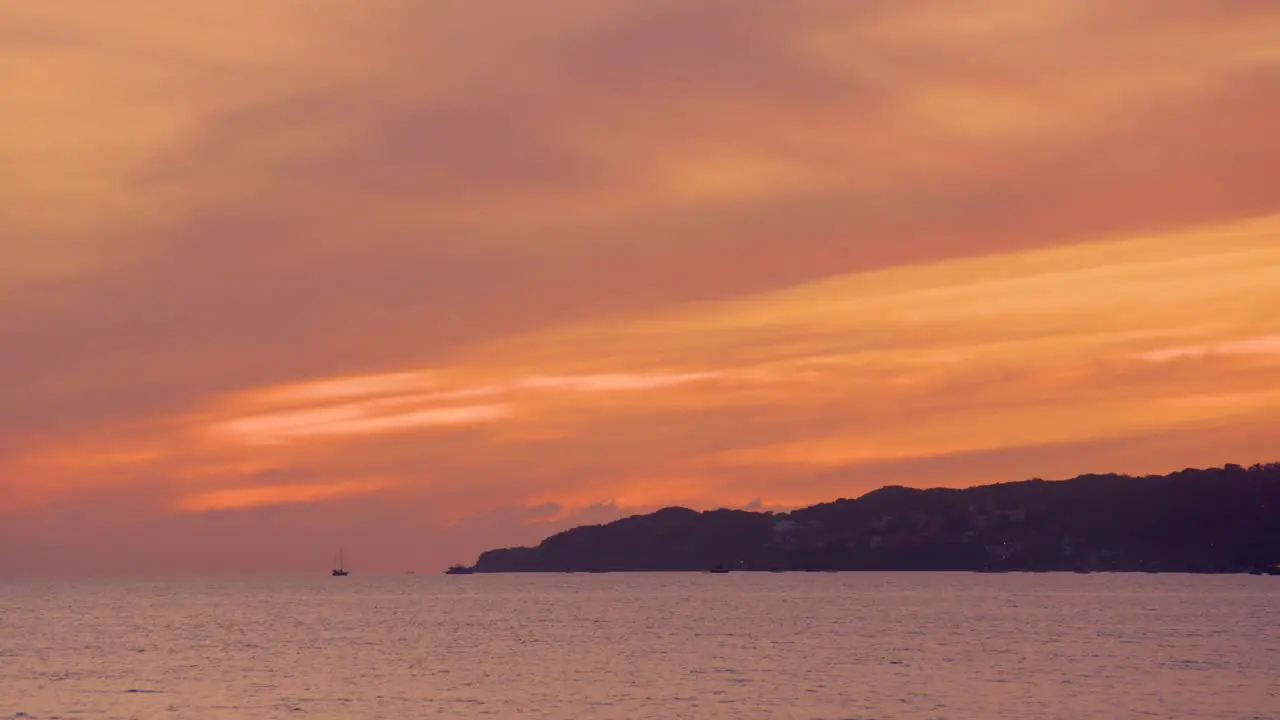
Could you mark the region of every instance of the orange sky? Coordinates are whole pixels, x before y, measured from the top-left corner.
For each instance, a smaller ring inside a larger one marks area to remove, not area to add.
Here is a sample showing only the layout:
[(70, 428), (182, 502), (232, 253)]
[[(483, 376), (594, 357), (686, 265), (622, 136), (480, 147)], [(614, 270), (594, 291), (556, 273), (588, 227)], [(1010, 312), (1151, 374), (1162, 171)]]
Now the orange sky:
[(782, 507), (856, 495), (884, 484), (947, 485), (1280, 460), (1280, 120), (1280, 5), (1270, 0), (866, 0), (794, 2), (538, 0), (455, 3), (156, 0), (0, 2), (0, 560), (0, 572), (323, 571), (339, 543), (361, 571), (432, 570), (492, 546), (533, 541), (556, 529), (667, 504)]

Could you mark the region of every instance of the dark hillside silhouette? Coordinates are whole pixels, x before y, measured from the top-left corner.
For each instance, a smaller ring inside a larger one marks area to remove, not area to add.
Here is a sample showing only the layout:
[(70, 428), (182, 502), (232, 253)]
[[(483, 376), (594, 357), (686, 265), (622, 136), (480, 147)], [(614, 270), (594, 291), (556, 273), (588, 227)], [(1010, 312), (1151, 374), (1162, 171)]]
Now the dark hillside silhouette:
[(474, 572), (702, 571), (717, 568), (739, 570), (958, 570), (1234, 572), (1271, 568), (1280, 562), (1280, 463), (1247, 467), (1233, 465), (1205, 470), (1189, 469), (1162, 476), (1087, 475), (1064, 481), (1033, 480), (960, 489), (885, 487), (856, 499), (842, 499), (786, 513), (721, 510), (702, 512), (674, 507), (601, 525), (580, 527), (551, 536), (535, 547), (486, 551), (474, 567)]

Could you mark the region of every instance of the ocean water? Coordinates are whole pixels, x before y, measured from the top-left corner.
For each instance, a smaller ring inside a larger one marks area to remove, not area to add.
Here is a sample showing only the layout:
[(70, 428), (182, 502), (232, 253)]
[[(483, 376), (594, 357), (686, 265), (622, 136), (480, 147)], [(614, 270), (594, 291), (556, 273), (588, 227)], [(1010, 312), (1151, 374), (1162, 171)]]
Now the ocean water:
[(330, 577), (269, 580), (14, 582), (0, 583), (0, 718), (342, 718), (766, 718), (951, 719), (1280, 718), (1280, 578), (1245, 576), (1014, 574), (736, 574)]

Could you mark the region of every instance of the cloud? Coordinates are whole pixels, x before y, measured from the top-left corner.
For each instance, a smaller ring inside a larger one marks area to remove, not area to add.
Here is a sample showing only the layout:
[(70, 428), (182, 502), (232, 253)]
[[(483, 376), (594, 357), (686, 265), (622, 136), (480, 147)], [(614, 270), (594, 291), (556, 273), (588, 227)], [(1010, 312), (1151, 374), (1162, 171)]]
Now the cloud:
[[(1228, 354), (1212, 374), (1171, 365), (1154, 370), (1145, 358), (1175, 345), (1256, 349), (1264, 345), (1239, 342), (1242, 332), (1267, 330), (1253, 311), (1273, 296), (1277, 280), (1276, 218), (1235, 225), (855, 274), (772, 293), (655, 314), (561, 326), (478, 347), (447, 365), (298, 381), (235, 392), (145, 432), (141, 446), (90, 446), (65, 454), (105, 483), (122, 473), (143, 477), (181, 477), (189, 495), (242, 488), (245, 473), (294, 470), (338, 482), (349, 475), (397, 477), (433, 497), (446, 515), (482, 512), (490, 496), (575, 507), (613, 501), (628, 506), (746, 504), (756, 497), (795, 505), (813, 497), (801, 489), (770, 496), (735, 481), (744, 473), (771, 466), (784, 477), (802, 467), (851, 467), (1052, 444), (1079, 443), (1158, 430), (1173, 432), (1214, 422), (1250, 422), (1278, 411), (1273, 396), (1260, 390), (1275, 384), (1275, 367)], [(62, 459), (46, 473), (70, 471)]]
[(648, 374), (624, 374), (618, 373), (575, 376), (532, 376), (518, 381), (517, 386), (521, 388), (583, 392), (638, 391), (677, 386), (716, 378), (719, 373), (711, 372), (667, 374), (660, 373)]
[(273, 485), (225, 489), (198, 494), (183, 499), (178, 508), (186, 512), (200, 512), (247, 509), (281, 505), (332, 501), (355, 495), (375, 492), (384, 488), (385, 484), (377, 482), (349, 482), (329, 484)]
[(401, 394), (407, 392), (422, 392), (435, 386), (435, 378), (428, 372), (399, 372), (395, 373), (378, 373), (291, 384), (247, 393), (246, 401), (264, 405), (288, 404), (312, 401), (339, 400)]
[[(1274, 2), (983, 0), (960, 7), (938, 0), (817, 4), (576, 0), (553, 11), (546, 3), (408, 4), (379, 0), (316, 9), (304, 1), (94, 5), (0, 0), (0, 64), (10, 102), (0, 184), (0, 466), (15, 506), (112, 487), (170, 509), (182, 498), (246, 487), (257, 472), (291, 470), (327, 485), (362, 476), (397, 477), (452, 514), (562, 500), (567, 508), (626, 497), (773, 501), (783, 491), (738, 487), (751, 468), (706, 467), (705, 457), (817, 442), (867, 464), (989, 451), (1008, 427), (1019, 442), (1092, 442), (1166, 422), (1169, 434), (1203, 422), (1244, 423), (1268, 403), (1177, 403), (1274, 387), (1270, 355), (1231, 344), (1280, 332), (1260, 309), (1274, 306), (1280, 56), (1272, 39), (1280, 18)], [(1196, 355), (1198, 374), (1173, 358)]]
[(256, 416), (226, 422), (216, 428), (215, 432), (233, 437), (249, 444), (271, 444), (302, 439), (380, 434), (435, 427), (466, 426), (494, 421), (511, 415), (510, 407), (502, 403), (388, 413), (371, 417), (354, 407), (344, 407)]
[(1136, 357), (1153, 362), (1164, 362), (1177, 360), (1200, 359), (1215, 356), (1234, 356), (1273, 355), (1280, 354), (1280, 335), (1263, 336), (1230, 340), (1217, 343), (1195, 346), (1168, 347), (1141, 353)]

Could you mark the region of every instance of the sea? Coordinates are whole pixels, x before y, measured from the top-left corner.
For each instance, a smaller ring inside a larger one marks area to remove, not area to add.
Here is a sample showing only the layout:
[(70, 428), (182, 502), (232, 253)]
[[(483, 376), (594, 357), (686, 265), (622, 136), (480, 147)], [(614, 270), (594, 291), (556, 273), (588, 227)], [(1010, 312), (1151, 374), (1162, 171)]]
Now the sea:
[(877, 573), (673, 574), (429, 575), (176, 580), (0, 581), (0, 718), (357, 719), (442, 718), (662, 718), (1113, 720), (1119, 718), (1280, 719), (1280, 577), (1238, 575)]

